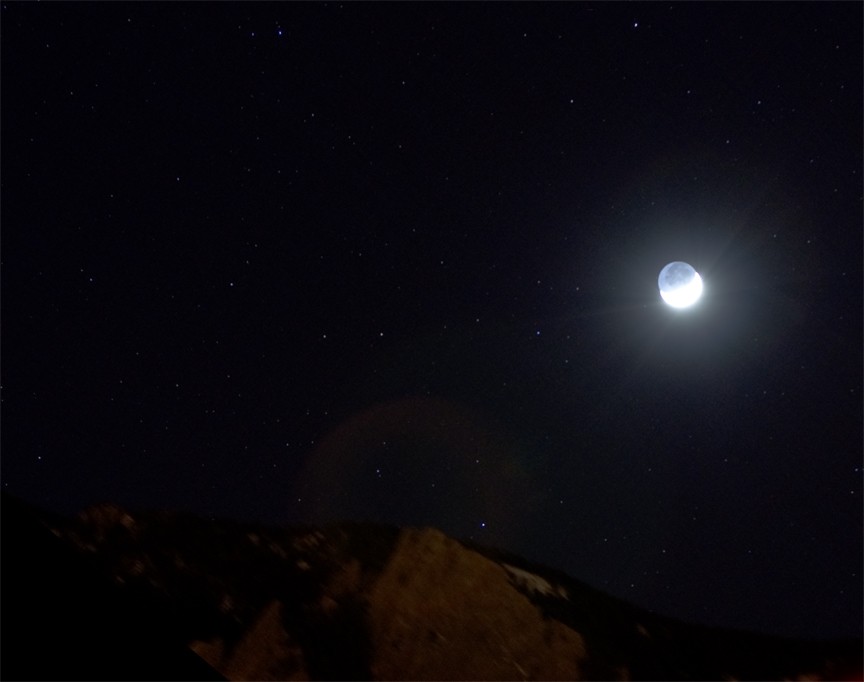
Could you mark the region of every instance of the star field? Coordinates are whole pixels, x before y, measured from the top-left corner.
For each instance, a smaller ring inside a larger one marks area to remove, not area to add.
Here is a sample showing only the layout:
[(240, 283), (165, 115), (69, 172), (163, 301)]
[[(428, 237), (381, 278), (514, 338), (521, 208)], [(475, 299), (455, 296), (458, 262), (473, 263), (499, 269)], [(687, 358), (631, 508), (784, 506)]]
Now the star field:
[[(70, 513), (106, 499), (131, 508), (183, 508), (203, 515), (280, 523), (351, 518), (427, 526), (516, 552), (660, 613), (710, 624), (804, 637), (862, 635), (861, 282), (861, 5), (853, 3), (686, 4), (28, 3), (2, 2), (2, 488), (40, 506)], [(704, 279), (704, 295), (692, 309), (672, 311), (658, 297), (657, 274), (675, 259), (691, 263)]]

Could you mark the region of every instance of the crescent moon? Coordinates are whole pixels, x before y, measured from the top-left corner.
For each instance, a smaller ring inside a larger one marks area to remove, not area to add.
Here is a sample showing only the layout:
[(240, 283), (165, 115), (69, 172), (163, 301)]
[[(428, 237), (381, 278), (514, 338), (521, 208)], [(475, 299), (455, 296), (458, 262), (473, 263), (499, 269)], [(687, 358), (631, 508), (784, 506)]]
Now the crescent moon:
[(693, 305), (700, 297), (703, 291), (703, 285), (702, 278), (691, 265), (683, 262), (673, 262), (668, 264), (661, 270), (658, 281), (661, 296), (668, 305), (677, 308), (684, 308)]

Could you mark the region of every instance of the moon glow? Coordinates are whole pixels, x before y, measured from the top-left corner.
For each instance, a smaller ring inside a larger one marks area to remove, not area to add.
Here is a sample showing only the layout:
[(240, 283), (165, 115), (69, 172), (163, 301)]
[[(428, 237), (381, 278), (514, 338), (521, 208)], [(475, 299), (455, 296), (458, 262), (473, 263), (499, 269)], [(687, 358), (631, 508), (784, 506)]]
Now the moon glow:
[(661, 296), (668, 305), (677, 308), (683, 308), (688, 307), (695, 303), (701, 296), (703, 289), (702, 279), (692, 266), (687, 263), (677, 261), (667, 264), (661, 271), (658, 278), (658, 284)]

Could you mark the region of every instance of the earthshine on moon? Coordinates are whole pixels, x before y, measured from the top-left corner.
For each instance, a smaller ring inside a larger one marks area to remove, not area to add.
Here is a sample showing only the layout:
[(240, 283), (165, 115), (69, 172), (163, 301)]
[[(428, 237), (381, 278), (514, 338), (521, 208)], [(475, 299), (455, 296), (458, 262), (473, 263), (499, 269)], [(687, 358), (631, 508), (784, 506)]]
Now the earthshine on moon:
[(687, 263), (676, 261), (666, 265), (659, 274), (658, 281), (661, 296), (668, 305), (677, 308), (683, 308), (688, 307), (695, 303), (701, 295), (703, 290), (702, 279), (692, 266)]

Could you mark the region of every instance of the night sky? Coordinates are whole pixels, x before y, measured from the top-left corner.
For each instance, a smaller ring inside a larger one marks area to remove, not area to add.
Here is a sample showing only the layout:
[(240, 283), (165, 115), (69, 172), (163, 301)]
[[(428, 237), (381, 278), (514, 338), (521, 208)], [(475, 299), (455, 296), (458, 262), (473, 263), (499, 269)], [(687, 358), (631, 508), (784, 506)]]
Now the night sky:
[[(800, 636), (862, 636), (862, 7), (861, 3), (588, 4), (4, 3), (2, 19), (2, 488), (44, 508), (71, 513), (100, 501), (270, 523), (359, 519), (438, 527), (450, 534), (510, 550), (660, 613), (709, 624)], [(693, 308), (674, 310), (659, 299), (657, 273), (675, 259), (691, 263), (705, 280), (705, 294)]]

